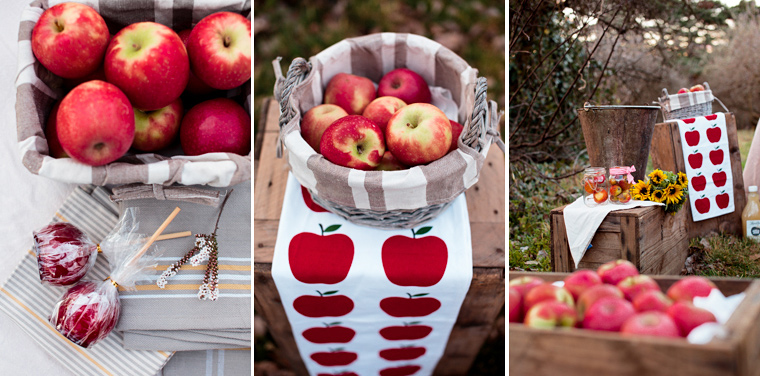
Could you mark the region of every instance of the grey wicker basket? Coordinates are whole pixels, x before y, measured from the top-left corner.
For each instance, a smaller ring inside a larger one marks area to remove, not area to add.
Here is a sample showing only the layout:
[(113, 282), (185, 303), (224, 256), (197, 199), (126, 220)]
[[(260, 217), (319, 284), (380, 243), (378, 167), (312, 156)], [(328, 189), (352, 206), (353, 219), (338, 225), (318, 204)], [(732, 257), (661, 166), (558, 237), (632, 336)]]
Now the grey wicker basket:
[[(666, 104), (670, 103), (670, 96), (671, 96), (665, 88), (662, 89), (663, 97), (659, 98), (659, 102), (663, 115), (664, 120), (683, 119), (709, 115), (713, 113), (712, 109), (713, 99), (717, 100), (722, 107), (728, 112), (726, 107), (718, 98), (713, 95), (708, 83), (704, 81), (705, 92), (711, 99), (699, 102), (689, 106), (685, 106), (677, 109), (669, 111), (665, 105)], [(689, 93), (684, 93), (679, 95), (687, 96)]]

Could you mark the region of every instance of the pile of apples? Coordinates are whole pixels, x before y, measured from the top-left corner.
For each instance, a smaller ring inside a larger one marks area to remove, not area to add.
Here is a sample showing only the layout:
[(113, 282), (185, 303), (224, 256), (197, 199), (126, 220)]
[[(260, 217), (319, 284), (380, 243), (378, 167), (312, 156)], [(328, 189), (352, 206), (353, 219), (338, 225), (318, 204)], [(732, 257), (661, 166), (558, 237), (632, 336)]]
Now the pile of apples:
[(345, 167), (363, 170), (381, 170), (385, 171), (400, 170), (429, 163), (438, 159), (457, 148), (457, 141), (463, 129), (462, 125), (449, 119), (440, 109), (431, 104), (431, 92), (424, 78), (410, 69), (400, 68), (389, 72), (382, 77), (376, 90), (373, 82), (368, 78), (340, 72), (330, 80), (325, 90), (323, 104), (314, 107), (305, 113), (301, 122), (301, 135), (308, 144), (332, 163)]
[(681, 94), (689, 92), (693, 92), (704, 91), (706, 90), (704, 86), (701, 84), (697, 84), (688, 89), (686, 88), (682, 88), (678, 90), (677, 94)]
[(705, 323), (717, 321), (710, 311), (692, 305), (694, 297), (705, 297), (717, 286), (709, 280), (698, 276), (686, 277), (675, 283), (664, 294), (655, 280), (646, 275), (640, 275), (634, 264), (626, 260), (615, 260), (600, 266), (597, 271), (589, 270), (578, 270), (565, 278), (563, 287), (548, 283), (537, 277), (529, 276), (512, 279), (509, 284), (509, 321), (517, 323), (521, 322), (530, 327), (544, 329), (559, 327), (570, 328), (574, 327), (594, 330), (618, 332), (628, 335), (643, 335), (665, 337), (685, 337), (695, 328)]
[[(64, 86), (71, 89), (60, 102), (55, 104), (47, 120), (46, 133), (50, 154), (54, 158), (69, 157), (87, 165), (98, 166), (112, 162), (123, 156), (131, 147), (139, 151), (152, 152), (167, 148), (179, 135), (181, 147), (187, 156), (216, 152), (225, 152), (247, 155), (250, 150), (251, 123), (249, 114), (237, 102), (223, 97), (224, 91), (240, 87), (251, 78), (251, 57), (250, 20), (236, 13), (218, 12), (205, 17), (193, 29), (176, 32), (168, 27), (154, 22), (139, 22), (126, 26), (112, 37), (104, 20), (94, 9), (85, 5), (71, 2), (56, 5), (43, 12), (32, 32), (32, 51), (39, 62), (52, 73), (64, 79)], [(181, 96), (190, 101), (202, 100), (185, 113)]]

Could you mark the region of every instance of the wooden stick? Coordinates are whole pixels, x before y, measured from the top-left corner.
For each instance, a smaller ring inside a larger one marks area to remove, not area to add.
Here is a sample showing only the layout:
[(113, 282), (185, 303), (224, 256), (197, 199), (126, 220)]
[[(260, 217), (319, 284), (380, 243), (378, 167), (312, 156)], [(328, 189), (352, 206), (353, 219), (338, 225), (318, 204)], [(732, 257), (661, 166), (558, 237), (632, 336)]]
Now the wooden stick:
[(159, 236), (177, 215), (181, 209), (176, 206), (174, 210), (154, 233), (147, 242), (129, 262), (128, 264), (132, 264), (144, 254), (152, 244)]
[(185, 231), (183, 232), (179, 232), (167, 234), (163, 234), (157, 237), (156, 241), (166, 240), (185, 237), (192, 236), (192, 232), (190, 231)]

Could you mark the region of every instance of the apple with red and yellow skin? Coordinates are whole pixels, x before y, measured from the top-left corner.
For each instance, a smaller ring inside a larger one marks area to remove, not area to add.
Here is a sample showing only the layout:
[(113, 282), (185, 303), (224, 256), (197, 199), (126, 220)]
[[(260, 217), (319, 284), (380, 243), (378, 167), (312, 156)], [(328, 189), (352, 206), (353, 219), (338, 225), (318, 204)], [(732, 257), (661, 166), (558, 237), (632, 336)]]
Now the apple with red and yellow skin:
[(125, 93), (134, 107), (147, 111), (157, 110), (168, 105), (179, 97), (187, 85), (190, 70), (187, 52), (181, 39), (172, 29), (154, 22), (139, 22), (127, 26), (118, 32), (109, 44), (104, 61), (104, 69), (108, 82), (115, 84)]
[(524, 296), (523, 303), (523, 312), (527, 312), (535, 305), (543, 301), (548, 301), (546, 300), (562, 302), (573, 308), (575, 307), (574, 300), (571, 294), (567, 289), (549, 283), (545, 283), (532, 289)]
[(232, 100), (225, 98), (215, 98), (200, 103), (191, 108), (183, 117), (180, 128), (180, 143), (185, 154), (191, 156), (217, 152), (226, 152), (241, 155), (247, 155), (251, 149), (251, 120), (249, 115), (242, 106)]
[(567, 328), (574, 327), (577, 321), (577, 313), (574, 308), (564, 303), (558, 301), (546, 300), (538, 303), (529, 310), (527, 312), (524, 320), (524, 324), (529, 327), (540, 329), (551, 329), (557, 327), (563, 327)]
[(103, 18), (92, 8), (86, 5), (72, 2), (66, 2), (55, 5), (44, 11), (32, 30), (31, 45), (33, 53), (39, 62), (52, 73), (64, 78), (77, 78), (86, 76), (96, 70), (101, 64), (107, 48), (110, 34)]
[(82, 163), (93, 166), (100, 166), (116, 160), (127, 152), (133, 141), (135, 130), (135, 120), (132, 106), (124, 93), (112, 84), (98, 80), (87, 82), (76, 87), (64, 97), (60, 104), (56, 118), (56, 129), (61, 146), (70, 157)]
[(520, 294), (523, 297), (532, 289), (536, 287), (545, 283), (544, 279), (534, 276), (524, 276), (516, 278), (509, 280), (509, 288), (515, 288)]
[[(212, 93), (216, 90), (207, 84), (196, 75), (193, 71), (191, 66), (189, 74), (188, 82), (185, 91), (191, 94), (200, 95), (208, 94)], [(187, 49), (189, 39), (192, 29), (184, 29), (186, 30), (178, 31), (178, 35)]]
[(450, 148), (452, 136), (451, 123), (443, 112), (433, 105), (422, 103), (415, 103), (402, 108), (393, 115), (389, 121), (385, 132), (387, 147), (400, 162), (409, 166), (423, 165), (436, 160), (447, 154)]
[(339, 73), (330, 79), (324, 93), (324, 103), (337, 105), (342, 108), (350, 115), (361, 115), (365, 109), (376, 97), (376, 90), (372, 81), (368, 78), (346, 73)]
[(586, 269), (579, 269), (564, 278), (564, 288), (570, 292), (576, 301), (582, 293), (592, 286), (601, 285), (602, 283), (601, 279), (595, 271)]
[(509, 322), (522, 322), (522, 305), (522, 297), (517, 289), (513, 287), (509, 287)]
[(433, 227), (425, 226), (416, 231), (411, 229), (413, 236), (409, 237), (401, 235), (392, 236), (383, 242), (381, 250), (382, 267), (389, 281), (395, 285), (404, 286), (427, 287), (437, 284), (442, 278), (446, 269), (448, 258), (448, 250), (444, 241), (438, 237), (434, 236), (416, 237), (428, 233)]
[(427, 293), (418, 294), (412, 295), (407, 292), (408, 298), (400, 297), (391, 297), (385, 298), (380, 301), (380, 308), (387, 314), (394, 317), (420, 317), (429, 315), (435, 312), (441, 307), (441, 303), (437, 299), (430, 297), (426, 297)]
[(330, 291), (323, 293), (317, 291), (319, 296), (306, 295), (300, 296), (294, 300), (293, 305), (294, 309), (301, 315), (314, 318), (319, 317), (337, 317), (346, 315), (352, 311), (354, 307), (353, 301), (348, 297), (344, 295), (334, 295), (339, 291)]
[(605, 263), (598, 268), (597, 271), (603, 282), (609, 284), (616, 285), (626, 277), (638, 275), (640, 274), (638, 270), (634, 264), (626, 260), (620, 259)]
[(321, 344), (328, 343), (348, 343), (353, 339), (356, 333), (353, 329), (337, 325), (341, 323), (333, 323), (331, 324), (325, 324), (325, 327), (314, 327), (305, 330), (302, 334), (305, 339), (313, 343)]
[(316, 151), (320, 152), (320, 141), (325, 130), (334, 122), (339, 119), (348, 115), (345, 110), (336, 105), (328, 104), (322, 104), (312, 108), (305, 113), (301, 121), (301, 134), (305, 141)]
[(404, 165), (399, 161), (393, 155), (390, 151), (386, 150), (379, 164), (374, 170), (381, 171), (396, 171), (401, 170), (408, 169), (408, 167)]
[(48, 143), (49, 151), (49, 156), (56, 158), (64, 158), (69, 157), (63, 149), (58, 138), (57, 125), (57, 115), (60, 105), (60, 101), (55, 103), (49, 115), (46, 123), (45, 136)]
[(398, 68), (387, 73), (382, 77), (378, 84), (378, 96), (390, 96), (398, 98), (408, 104), (421, 103), (431, 103), (431, 93), (428, 85), (422, 76), (412, 70), (405, 68)]
[(458, 147), (458, 140), (463, 130), (463, 125), (459, 124), (459, 123), (452, 120), (450, 120), (450, 122), (452, 130), (452, 140), (451, 145), (449, 149), (449, 152), (456, 150)]
[(362, 170), (371, 170), (378, 166), (386, 149), (385, 141), (381, 130), (375, 123), (366, 118), (359, 115), (350, 115), (341, 118), (332, 123), (324, 132), (320, 144), (320, 153), (329, 161), (340, 166)]
[(133, 107), (135, 118), (135, 134), (132, 147), (138, 150), (148, 152), (156, 151), (169, 146), (176, 137), (179, 131), (183, 113), (182, 101), (179, 98), (162, 109), (151, 111), (143, 111)]
[(426, 349), (422, 347), (409, 346), (409, 347), (394, 348), (381, 350), (379, 353), (380, 357), (386, 360), (392, 361), (405, 360), (412, 360), (418, 358), (422, 356), (426, 353)]
[(615, 286), (607, 284), (601, 284), (589, 288), (580, 295), (576, 303), (576, 308), (578, 312), (579, 319), (583, 319), (588, 308), (601, 298), (608, 297), (613, 297), (621, 299), (625, 299), (623, 293)]
[(366, 108), (363, 110), (362, 115), (375, 122), (381, 129), (384, 133), (389, 120), (398, 110), (407, 105), (404, 101), (398, 98), (389, 96), (381, 96), (383, 97), (378, 97), (368, 104)]
[(699, 276), (689, 276), (681, 279), (669, 287), (667, 291), (667, 296), (674, 301), (685, 301), (692, 302), (694, 297), (705, 297), (709, 295), (712, 289), (717, 288), (715, 284), (707, 278)]
[(583, 328), (594, 330), (609, 331), (619, 331), (625, 321), (634, 315), (635, 311), (631, 303), (622, 298), (612, 297), (603, 297), (596, 301), (587, 309), (583, 318)]
[(638, 313), (632, 316), (622, 324), (620, 332), (626, 335), (641, 335), (661, 337), (672, 337), (677, 338), (681, 336), (679, 330), (673, 319), (663, 312), (655, 311), (647, 311), (649, 312)]
[(705, 91), (705, 87), (701, 84), (698, 84), (693, 86), (688, 90), (691, 92)]
[(660, 290), (649, 290), (651, 291), (646, 291), (636, 296), (632, 302), (636, 311), (639, 312), (653, 311), (666, 312), (669, 307), (673, 304), (673, 301), (669, 298)]
[(680, 332), (681, 336), (686, 337), (695, 328), (705, 323), (712, 322), (717, 322), (715, 316), (710, 311), (695, 306), (688, 301), (683, 300), (681, 301), (677, 301), (666, 311), (667, 315), (671, 317), (678, 327)]
[(380, 370), (379, 375), (382, 376), (408, 376), (413, 375), (421, 369), (421, 366), (417, 365), (404, 365), (406, 366), (391, 367)]
[(295, 279), (302, 283), (313, 284), (335, 284), (344, 280), (348, 274), (354, 258), (354, 245), (351, 239), (343, 234), (324, 235), (328, 233), (337, 231), (342, 225), (332, 225), (325, 228), (319, 223), (321, 234), (302, 232), (294, 236), (291, 240), (288, 247), (288, 258), (291, 271)]
[(420, 322), (413, 322), (409, 323), (406, 323), (402, 326), (392, 326), (386, 327), (380, 330), (379, 333), (385, 340), (416, 340), (424, 338), (432, 332), (432, 327), (425, 325), (418, 325)]
[(616, 286), (623, 292), (625, 299), (632, 301), (641, 293), (652, 290), (660, 291), (659, 285), (657, 283), (652, 277), (645, 275), (637, 275), (633, 276), (630, 276), (619, 282)]
[(228, 90), (239, 86), (251, 79), (251, 21), (239, 14), (230, 12), (218, 12), (205, 17), (193, 27), (187, 43), (187, 49), (193, 72), (204, 82), (212, 88), (223, 90)]
[(678, 90), (677, 94), (679, 94), (688, 93), (689, 91), (690, 90), (686, 88), (682, 88)]
[(357, 353), (344, 351), (336, 350), (338, 351), (312, 353), (309, 357), (317, 363), (323, 366), (343, 366), (348, 365), (354, 362), (358, 357)]

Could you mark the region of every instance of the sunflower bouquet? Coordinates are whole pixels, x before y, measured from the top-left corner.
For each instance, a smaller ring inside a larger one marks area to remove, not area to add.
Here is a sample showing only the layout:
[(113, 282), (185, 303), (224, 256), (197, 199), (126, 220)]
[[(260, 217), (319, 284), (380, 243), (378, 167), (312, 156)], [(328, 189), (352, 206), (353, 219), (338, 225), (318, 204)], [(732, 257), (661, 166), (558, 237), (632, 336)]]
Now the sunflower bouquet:
[(683, 205), (688, 195), (688, 179), (685, 173), (681, 172), (676, 173), (656, 169), (649, 174), (647, 181), (639, 180), (631, 189), (632, 196), (636, 200), (645, 200), (666, 204), (665, 212), (675, 214)]

